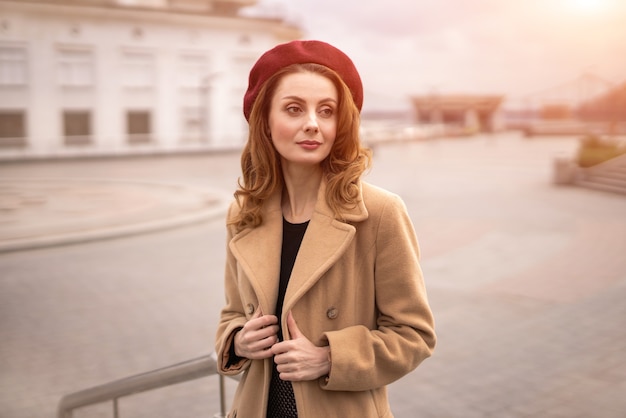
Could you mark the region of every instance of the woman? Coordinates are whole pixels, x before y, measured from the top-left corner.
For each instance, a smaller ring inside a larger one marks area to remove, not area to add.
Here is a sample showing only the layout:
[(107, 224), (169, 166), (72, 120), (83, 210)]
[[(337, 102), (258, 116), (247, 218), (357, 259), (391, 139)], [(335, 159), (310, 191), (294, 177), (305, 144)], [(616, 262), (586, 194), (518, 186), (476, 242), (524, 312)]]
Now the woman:
[(228, 242), (225, 281), (226, 304), (221, 313), (216, 342), (219, 373), (231, 376), (243, 372), (229, 417), (303, 417), (392, 417), (385, 386), (415, 369), (421, 361), (430, 356), (435, 344), (434, 326), (418, 261), (419, 249), (411, 222), (401, 198), (361, 181), (361, 174), (369, 167), (370, 155), (359, 142), (359, 115), (363, 99), (361, 79), (351, 60), (334, 46), (318, 41), (292, 41), (266, 52), (252, 68), (244, 101), (244, 114), (249, 123), (249, 138), (241, 158), (243, 177), (228, 215)]

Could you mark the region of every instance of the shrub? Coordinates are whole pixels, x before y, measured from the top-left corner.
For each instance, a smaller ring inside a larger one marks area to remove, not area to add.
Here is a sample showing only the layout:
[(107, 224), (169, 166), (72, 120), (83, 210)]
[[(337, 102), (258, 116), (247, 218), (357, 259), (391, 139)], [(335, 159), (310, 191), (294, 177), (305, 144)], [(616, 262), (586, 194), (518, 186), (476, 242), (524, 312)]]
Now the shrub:
[(587, 135), (581, 139), (577, 157), (577, 162), (580, 167), (590, 167), (626, 153), (626, 147), (622, 146), (614, 139), (604, 139), (596, 135)]

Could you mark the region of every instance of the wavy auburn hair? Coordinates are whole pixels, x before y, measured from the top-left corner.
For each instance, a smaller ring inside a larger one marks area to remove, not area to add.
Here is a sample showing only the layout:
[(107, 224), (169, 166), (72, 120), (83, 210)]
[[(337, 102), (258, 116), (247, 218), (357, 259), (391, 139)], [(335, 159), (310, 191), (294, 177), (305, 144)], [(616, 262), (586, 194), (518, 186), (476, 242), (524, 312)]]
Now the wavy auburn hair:
[(233, 225), (239, 230), (257, 227), (263, 222), (261, 211), (263, 204), (275, 191), (283, 186), (284, 182), (279, 155), (270, 138), (269, 115), (272, 99), (281, 80), (285, 75), (302, 72), (310, 72), (322, 75), (332, 81), (338, 93), (336, 137), (329, 156), (320, 163), (327, 183), (326, 196), (327, 202), (338, 219), (342, 218), (342, 210), (357, 206), (359, 197), (359, 178), (371, 165), (371, 151), (361, 145), (359, 136), (360, 118), (359, 110), (354, 103), (350, 90), (337, 73), (327, 67), (318, 64), (309, 63), (288, 65), (270, 77), (261, 89), (254, 103), (249, 120), (249, 136), (241, 156), (242, 177), (238, 182), (239, 187), (234, 194), (240, 208), (239, 212), (229, 218), (228, 224)]

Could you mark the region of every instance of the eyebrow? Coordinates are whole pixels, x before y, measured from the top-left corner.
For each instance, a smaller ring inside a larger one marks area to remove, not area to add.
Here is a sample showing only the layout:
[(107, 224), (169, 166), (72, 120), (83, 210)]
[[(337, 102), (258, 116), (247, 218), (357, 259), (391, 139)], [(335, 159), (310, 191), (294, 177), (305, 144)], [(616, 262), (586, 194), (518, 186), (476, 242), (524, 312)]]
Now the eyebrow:
[[(290, 95), (291, 96), (287, 96), (281, 97), (281, 100), (292, 100), (301, 102), (305, 102), (306, 100), (298, 96)], [(319, 101), (319, 103), (323, 103), (330, 102), (337, 103), (338, 101), (333, 98), (328, 97), (323, 99)]]

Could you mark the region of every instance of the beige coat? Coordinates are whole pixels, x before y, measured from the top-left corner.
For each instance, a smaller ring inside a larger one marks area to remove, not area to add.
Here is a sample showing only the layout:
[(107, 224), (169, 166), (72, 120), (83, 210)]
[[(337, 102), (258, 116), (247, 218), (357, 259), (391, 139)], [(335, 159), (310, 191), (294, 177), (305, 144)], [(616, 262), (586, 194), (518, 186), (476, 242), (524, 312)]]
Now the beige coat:
[[(362, 202), (350, 211), (341, 222), (336, 219), (324, 199), (325, 185), (320, 188), (318, 200), (297, 256), (284, 301), (281, 323), (285, 339), (289, 339), (286, 315), (291, 310), (300, 330), (317, 346), (330, 345), (332, 364), (328, 379), (292, 383), (300, 418), (357, 417), (361, 418), (392, 417), (385, 386), (412, 371), (431, 354), (435, 344), (433, 316), (429, 307), (419, 263), (419, 251), (413, 227), (403, 202), (399, 197), (363, 182), (361, 188)], [(229, 227), (225, 282), (226, 304), (221, 313), (216, 342), (219, 372), (227, 376), (245, 372), (237, 389), (229, 417), (246, 418), (265, 418), (272, 365), (270, 360), (244, 360), (227, 368), (233, 331), (243, 326), (259, 306), (264, 314), (273, 314), (277, 298), (282, 234), (282, 219), (280, 192), (265, 203), (262, 226), (237, 233)], [(230, 211), (238, 209), (233, 204)]]

